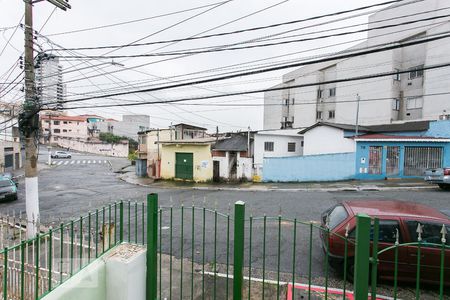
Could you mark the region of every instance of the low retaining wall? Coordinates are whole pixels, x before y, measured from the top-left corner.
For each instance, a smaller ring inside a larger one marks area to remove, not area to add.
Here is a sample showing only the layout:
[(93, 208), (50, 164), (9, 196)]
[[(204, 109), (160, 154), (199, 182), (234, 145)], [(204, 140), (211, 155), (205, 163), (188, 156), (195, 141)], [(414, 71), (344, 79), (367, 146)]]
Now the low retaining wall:
[(263, 165), (263, 181), (267, 182), (271, 181), (276, 182), (295, 182), (318, 181), (336, 181), (353, 179), (355, 175), (355, 152), (350, 153), (343, 153), (315, 155), (275, 158), (265, 158)]
[(122, 143), (116, 144), (112, 144), (100, 142), (86, 141), (79, 140), (73, 139), (59, 138), (57, 142), (58, 146), (63, 148), (67, 148), (78, 151), (108, 156), (119, 157), (128, 157), (129, 146), (127, 141)]

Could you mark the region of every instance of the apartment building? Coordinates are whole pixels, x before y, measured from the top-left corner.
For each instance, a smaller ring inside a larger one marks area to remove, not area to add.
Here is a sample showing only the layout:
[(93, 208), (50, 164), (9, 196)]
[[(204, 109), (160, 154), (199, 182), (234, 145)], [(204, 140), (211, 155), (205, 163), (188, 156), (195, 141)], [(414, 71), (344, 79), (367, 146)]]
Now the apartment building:
[(41, 123), (41, 142), (46, 143), (58, 143), (58, 140), (62, 138), (71, 138), (86, 139), (89, 137), (88, 124), (88, 119), (83, 116), (52, 115), (51, 114), (47, 115), (40, 115)]
[[(391, 50), (309, 65), (285, 74), (282, 78), (282, 83), (276, 86), (287, 88), (277, 91), (273, 91), (265, 93), (264, 117), (264, 129), (307, 127), (319, 122), (327, 122), (343, 124), (355, 124), (358, 115), (358, 122), (362, 125), (384, 124), (416, 120), (434, 120), (450, 118), (450, 102), (448, 98), (449, 90), (446, 83), (450, 81), (450, 72), (445, 68), (422, 70), (423, 66), (431, 66), (450, 62), (450, 44), (444, 39)], [(354, 51), (438, 36), (450, 30), (449, 17), (442, 17), (450, 4), (450, 0), (425, 0), (423, 1), (406, 1), (392, 5), (371, 15), (368, 24), (369, 30), (367, 40), (346, 50)], [(394, 76), (388, 76), (348, 82), (331, 82), (335, 80), (392, 72)], [(420, 19), (428, 19), (434, 17), (440, 18), (382, 29), (375, 28), (391, 24), (397, 24)], [(307, 84), (307, 87), (295, 87)]]
[(59, 61), (59, 58), (53, 55), (45, 54), (39, 54), (36, 60), (36, 66), (35, 71), (37, 96), (42, 103), (53, 104), (55, 108), (64, 109), (64, 103), (66, 91), (66, 86), (63, 82), (63, 68)]

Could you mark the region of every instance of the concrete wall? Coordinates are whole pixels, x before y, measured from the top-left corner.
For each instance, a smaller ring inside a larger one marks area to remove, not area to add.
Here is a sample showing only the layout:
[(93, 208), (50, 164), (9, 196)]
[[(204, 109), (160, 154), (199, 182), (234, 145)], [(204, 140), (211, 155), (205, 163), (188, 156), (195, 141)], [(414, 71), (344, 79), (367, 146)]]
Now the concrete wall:
[(60, 138), (56, 141), (58, 146), (82, 152), (86, 152), (90, 153), (116, 157), (127, 157), (129, 149), (128, 142), (121, 144), (109, 144), (100, 142), (80, 141), (74, 139)]
[(337, 154), (314, 155), (292, 157), (272, 158), (264, 158), (264, 164), (263, 181), (286, 182), (328, 181), (335, 181), (353, 179), (355, 174), (355, 153), (341, 153)]
[(146, 274), (146, 249), (141, 246), (129, 244), (122, 244), (115, 247), (102, 256), (92, 262), (41, 299), (48, 300), (77, 300), (81, 299), (86, 300), (124, 300), (128, 299), (139, 300), (144, 300), (146, 290), (145, 286)]
[(344, 137), (344, 130), (331, 127), (327, 126), (319, 126), (308, 131), (304, 135), (304, 144), (303, 155), (314, 155), (323, 154), (340, 153), (355, 152), (355, 143), (353, 139)]
[(175, 165), (176, 153), (193, 153), (193, 181), (200, 182), (212, 180), (213, 174), (213, 166), (211, 152), (211, 146), (208, 144), (163, 144), (161, 148), (161, 178), (166, 179), (175, 179)]
[(425, 134), (426, 136), (435, 137), (446, 138), (450, 138), (450, 120), (443, 120), (439, 121), (431, 122), (429, 124), (429, 128)]
[(81, 299), (86, 300), (106, 300), (106, 266), (105, 261), (101, 258), (99, 258), (73, 276), (73, 277), (66, 281), (41, 299), (46, 300), (58, 300), (62, 299), (67, 300), (77, 300)]

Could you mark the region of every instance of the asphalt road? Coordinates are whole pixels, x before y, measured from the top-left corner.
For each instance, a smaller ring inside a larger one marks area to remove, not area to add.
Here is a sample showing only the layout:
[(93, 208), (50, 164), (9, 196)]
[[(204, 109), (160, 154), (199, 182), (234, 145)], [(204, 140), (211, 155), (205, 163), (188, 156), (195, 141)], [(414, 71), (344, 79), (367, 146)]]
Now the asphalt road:
[[(319, 221), (320, 214), (329, 207), (348, 199), (406, 200), (426, 204), (439, 209), (449, 209), (450, 193), (435, 189), (408, 191), (326, 192), (292, 192), (280, 191), (258, 192), (152, 188), (133, 185), (120, 180), (113, 170), (127, 164), (126, 160), (83, 154), (74, 154), (70, 160), (57, 160), (65, 162), (42, 170), (39, 175), (40, 207), (43, 222), (57, 222), (79, 216), (109, 203), (120, 200), (126, 200), (142, 202), (148, 193), (159, 193), (160, 205), (164, 207), (161, 230), (162, 234), (162, 250), (166, 253), (170, 253), (170, 242), (169, 237), (172, 230), (172, 254), (180, 258), (183, 243), (183, 257), (191, 258), (193, 240), (195, 261), (199, 262), (203, 261), (203, 214), (202, 207), (225, 214), (230, 214), (232, 223), (234, 202), (240, 200), (246, 202), (246, 216), (253, 216), (252, 239), (252, 267), (261, 267), (264, 263), (268, 270), (278, 270), (288, 273), (292, 272), (293, 240), (294, 228), (293, 223), (284, 219), (303, 221)], [(227, 219), (221, 214), (217, 214), (217, 226), (215, 226), (215, 214), (207, 210), (205, 214), (205, 262), (213, 262), (215, 258), (218, 263), (225, 263), (227, 259)], [(309, 225), (297, 225), (295, 252), (296, 256), (296, 273), (302, 276), (307, 275), (309, 264)], [(314, 276), (323, 276), (325, 270), (324, 257), (320, 244), (318, 230), (314, 229), (312, 239), (312, 272)], [(19, 183), (19, 201), (0, 203), (0, 212), (25, 211), (23, 178)], [(245, 264), (248, 265), (249, 251), (249, 224), (247, 220), (245, 233), (247, 241), (246, 246)], [(132, 223), (130, 227), (131, 241), (135, 238), (134, 222), (134, 205), (129, 215)], [(262, 217), (269, 216), (266, 225), (265, 250), (263, 234), (264, 226)], [(181, 205), (184, 205), (183, 238), (181, 234)], [(198, 208), (194, 210), (194, 223), (192, 227), (192, 205)], [(138, 241), (142, 234), (140, 222), (138, 229)], [(170, 221), (170, 206), (174, 207), (172, 214), (172, 225)], [(43, 162), (48, 158), (44, 154), (38, 161)], [(228, 238), (233, 239), (232, 225)], [(279, 224), (278, 215), (283, 215), (283, 220)], [(137, 219), (141, 220), (139, 206)], [(231, 262), (232, 246), (228, 257)], [(267, 259), (263, 262), (263, 250)], [(277, 240), (280, 229), (281, 239)], [(278, 248), (281, 254), (278, 261)], [(215, 248), (214, 238), (218, 242)]]

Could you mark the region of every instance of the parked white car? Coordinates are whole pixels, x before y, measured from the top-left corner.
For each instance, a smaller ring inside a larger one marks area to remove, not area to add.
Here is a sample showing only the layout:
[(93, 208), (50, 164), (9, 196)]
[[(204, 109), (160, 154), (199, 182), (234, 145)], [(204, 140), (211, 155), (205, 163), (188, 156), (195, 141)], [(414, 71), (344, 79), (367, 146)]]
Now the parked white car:
[(51, 158), (71, 158), (71, 154), (67, 152), (63, 151), (55, 151), (55, 152), (51, 154)]
[(435, 168), (427, 169), (426, 168), (424, 180), (432, 184), (436, 184), (442, 189), (446, 190), (450, 190), (450, 167), (446, 167), (448, 168)]

